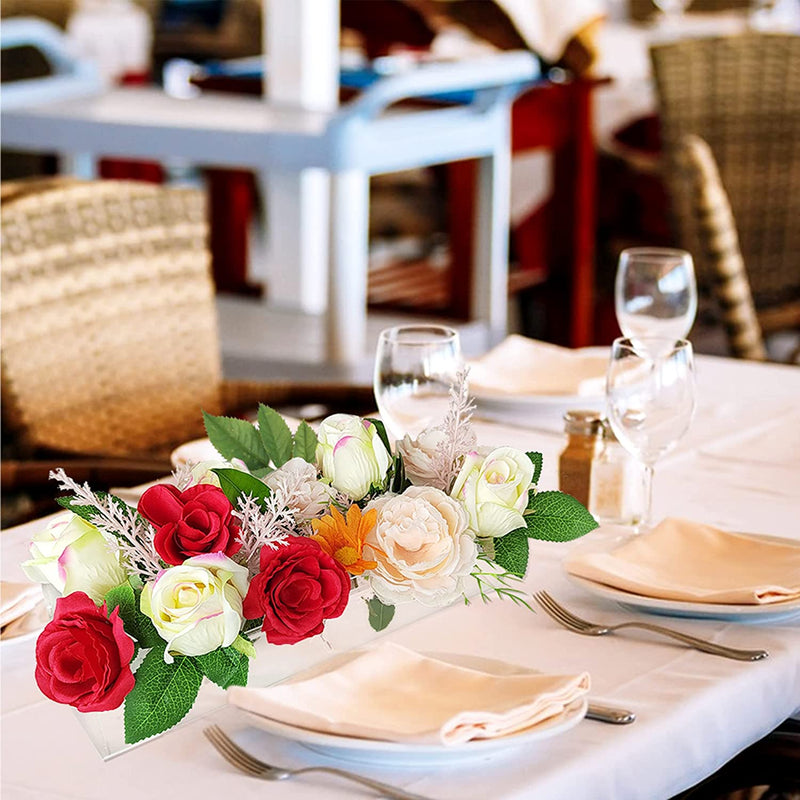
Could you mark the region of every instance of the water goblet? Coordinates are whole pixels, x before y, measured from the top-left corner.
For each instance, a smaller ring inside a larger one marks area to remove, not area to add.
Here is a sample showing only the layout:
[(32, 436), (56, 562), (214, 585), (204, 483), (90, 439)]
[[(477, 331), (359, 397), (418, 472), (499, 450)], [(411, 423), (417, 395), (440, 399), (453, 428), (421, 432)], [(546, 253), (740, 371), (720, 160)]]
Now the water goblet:
[(615, 305), (617, 321), (624, 336), (636, 340), (647, 337), (676, 341), (687, 337), (695, 319), (697, 308), (697, 289), (692, 257), (687, 251), (664, 248), (631, 248), (621, 251), (615, 285)]
[(652, 526), (653, 485), (654, 468), (657, 461), (676, 445), (689, 428), (695, 408), (695, 381), (693, 351), (690, 343), (685, 340), (670, 340), (643, 337), (639, 339), (619, 338), (613, 342), (607, 377), (606, 394), (608, 420), (615, 435), (624, 448), (642, 463), (646, 485), (645, 496), (645, 510), (641, 527), (646, 529)]
[(444, 419), (449, 405), (449, 390), (463, 364), (459, 334), (452, 328), (435, 325), (410, 325), (386, 329), (380, 334), (375, 361), (374, 392), (380, 414), (392, 441), (403, 438), (406, 433), (414, 438), (425, 429), (436, 425)]

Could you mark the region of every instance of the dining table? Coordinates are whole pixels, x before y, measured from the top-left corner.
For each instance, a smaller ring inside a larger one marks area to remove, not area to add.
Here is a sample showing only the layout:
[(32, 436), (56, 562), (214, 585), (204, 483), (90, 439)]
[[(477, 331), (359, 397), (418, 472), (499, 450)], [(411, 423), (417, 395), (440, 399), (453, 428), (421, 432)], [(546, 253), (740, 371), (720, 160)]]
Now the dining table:
[[(457, 603), (400, 628), (388, 627), (384, 638), (418, 651), (489, 657), (551, 673), (590, 673), (592, 701), (628, 709), (637, 715), (633, 725), (612, 725), (587, 719), (557, 736), (495, 751), (489, 757), (410, 765), (343, 762), (253, 726), (243, 712), (226, 705), (104, 763), (81, 727), (77, 714), (42, 697), (34, 682), (34, 640), (2, 644), (2, 795), (5, 800), (63, 800), (67, 798), (218, 797), (333, 800), (370, 794), (329, 776), (309, 775), (273, 784), (237, 772), (210, 746), (202, 731), (213, 722), (256, 756), (279, 766), (337, 765), (437, 800), (667, 800), (703, 779), (800, 710), (800, 616), (758, 624), (730, 620), (652, 617), (588, 592), (564, 573), (564, 557), (602, 534), (595, 531), (569, 544), (532, 541), (526, 591), (545, 590), (580, 616), (608, 623), (634, 619), (655, 621), (733, 647), (767, 649), (768, 659), (744, 663), (700, 652), (641, 631), (594, 638), (568, 632), (543, 613), (506, 601)], [(697, 406), (692, 427), (676, 448), (658, 463), (655, 475), (654, 517), (679, 516), (724, 528), (800, 540), (800, 368), (699, 355), (697, 359)], [(545, 454), (539, 489), (557, 489), (558, 456), (565, 443), (559, 419), (538, 414), (535, 403), (518, 405), (505, 420), (483, 420), (479, 405), (475, 425), (480, 445), (512, 445)], [(46, 521), (42, 520), (2, 531), (2, 579), (19, 581), (29, 539)]]

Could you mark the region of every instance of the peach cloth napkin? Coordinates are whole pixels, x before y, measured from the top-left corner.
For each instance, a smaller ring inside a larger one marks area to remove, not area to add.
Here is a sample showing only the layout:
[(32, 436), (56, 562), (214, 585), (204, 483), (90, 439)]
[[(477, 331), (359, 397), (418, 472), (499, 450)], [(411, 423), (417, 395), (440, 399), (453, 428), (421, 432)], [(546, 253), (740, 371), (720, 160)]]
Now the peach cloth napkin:
[(499, 737), (530, 728), (561, 713), (569, 704), (585, 695), (589, 688), (589, 675), (548, 675), (529, 673), (502, 676), (454, 665), (416, 653), (393, 643), (384, 643), (370, 650), (355, 654), (327, 671), (307, 679), (297, 678), (270, 688), (231, 687), (228, 692), (228, 702), (242, 709), (283, 723), (316, 731), (362, 738), (409, 743), (458, 745), (470, 740)]
[(43, 627), (47, 621), (47, 612), (43, 599), (41, 588), (39, 584), (1, 581), (0, 586), (0, 638), (7, 639), (16, 637)]
[(605, 387), (605, 375), (608, 363), (607, 355), (598, 356), (530, 339), (517, 335), (510, 335), (505, 340), (483, 356), (470, 363), (469, 383), (471, 391), (487, 396), (544, 395), (570, 395), (593, 396), (602, 395)]
[(579, 553), (567, 558), (565, 566), (568, 573), (646, 597), (702, 603), (737, 604), (768, 604), (800, 598), (800, 543), (780, 543), (747, 535), (725, 532), (708, 525), (669, 517), (651, 531), (636, 537), (608, 553)]

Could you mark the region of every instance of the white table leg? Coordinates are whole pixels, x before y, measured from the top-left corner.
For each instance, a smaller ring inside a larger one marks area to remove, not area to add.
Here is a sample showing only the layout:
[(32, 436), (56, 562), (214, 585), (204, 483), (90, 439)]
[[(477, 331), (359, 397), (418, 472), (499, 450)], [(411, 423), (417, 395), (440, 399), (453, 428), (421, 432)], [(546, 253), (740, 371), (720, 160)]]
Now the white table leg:
[(496, 148), (493, 156), (479, 159), (475, 229), (475, 256), (473, 290), (473, 317), (488, 324), (490, 345), (498, 342), (507, 334), (508, 282), (508, 245), (510, 210), (510, 186), (511, 164), (509, 140), (507, 136)]
[(327, 354), (330, 361), (341, 365), (354, 364), (365, 355), (366, 335), (368, 247), (369, 175), (360, 169), (331, 174), (330, 215), (331, 216)]

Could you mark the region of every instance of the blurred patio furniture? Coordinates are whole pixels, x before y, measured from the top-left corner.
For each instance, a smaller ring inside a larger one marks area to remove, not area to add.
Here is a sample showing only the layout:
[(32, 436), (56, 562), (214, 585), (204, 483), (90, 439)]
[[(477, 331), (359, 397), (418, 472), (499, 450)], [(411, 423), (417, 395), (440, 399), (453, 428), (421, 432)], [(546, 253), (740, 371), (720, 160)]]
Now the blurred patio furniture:
[(700, 282), (713, 280), (710, 262), (705, 258), (687, 185), (680, 180), (679, 155), (681, 142), (688, 133), (705, 139), (715, 158), (730, 203), (756, 309), (791, 326), (800, 314), (800, 165), (800, 35), (752, 33), (731, 37), (686, 40), (652, 47), (652, 57), (660, 102), (665, 177), (673, 199), (673, 209), (682, 244), (695, 254)]
[(370, 411), (374, 405), (371, 388), (329, 383), (231, 381), (222, 379), (213, 284), (210, 276), (205, 198), (200, 190), (166, 188), (138, 182), (107, 181), (85, 182), (59, 178), (2, 184), (2, 367), (3, 491), (46, 481), (48, 469), (63, 465), (98, 478), (106, 469), (109, 483), (138, 482), (169, 471), (169, 452), (178, 444), (204, 435), (200, 410), (231, 415), (252, 414), (260, 401), (284, 409), (315, 403), (321, 411)]
[[(698, 136), (686, 135), (681, 142), (678, 157), (684, 179), (690, 187), (692, 204), (691, 208), (703, 258), (713, 271), (713, 293), (719, 307), (732, 356), (756, 360), (766, 360), (768, 356), (764, 341), (765, 335), (788, 329), (794, 330), (800, 340), (800, 303), (785, 307), (772, 308), (758, 313), (754, 304), (747, 270), (739, 245), (735, 219), (712, 152), (707, 143)], [(800, 344), (795, 343), (791, 359), (797, 362), (800, 355)]]

